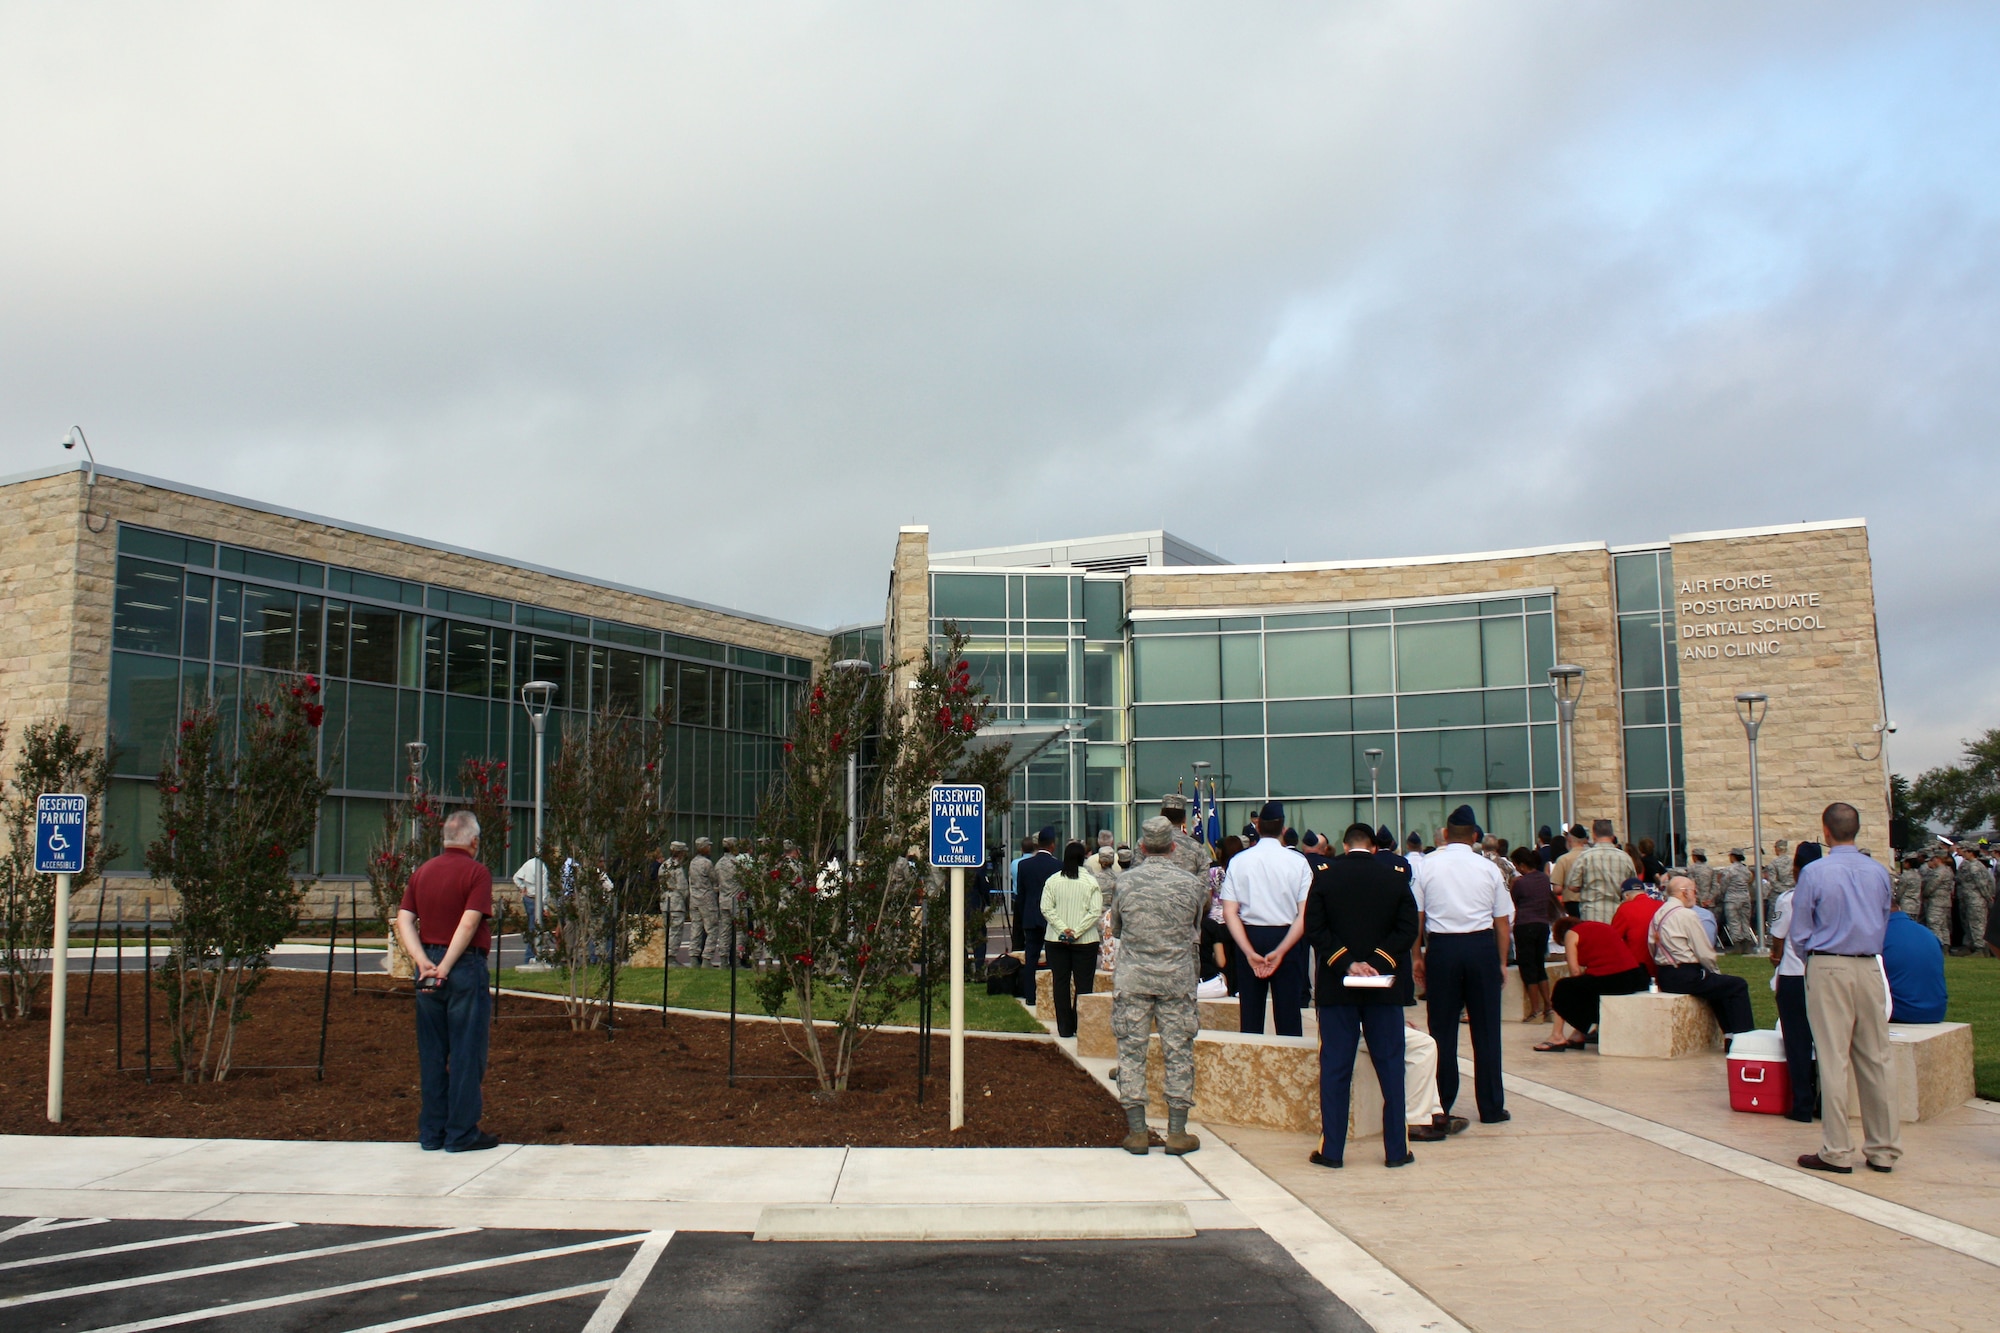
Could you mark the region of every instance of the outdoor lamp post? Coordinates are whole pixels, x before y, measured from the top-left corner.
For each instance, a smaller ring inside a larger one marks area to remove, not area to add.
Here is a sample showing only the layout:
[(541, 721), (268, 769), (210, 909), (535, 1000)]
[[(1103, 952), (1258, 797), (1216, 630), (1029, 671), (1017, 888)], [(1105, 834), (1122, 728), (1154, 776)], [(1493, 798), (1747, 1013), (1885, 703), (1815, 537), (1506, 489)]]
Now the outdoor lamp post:
[[(409, 785), (413, 796), (419, 788), (421, 773), (426, 759), (428, 748), (427, 743), (421, 740), (414, 740), (406, 743), (409, 772)], [(410, 838), (413, 849), (418, 839), (418, 814), (413, 802), (411, 812), (411, 825)]]
[(525, 683), (521, 688), (521, 699), (533, 732), (534, 857), (540, 858), (543, 833), (544, 801), (543, 791), (545, 727), (557, 686), (550, 682), (536, 680)]
[(1760, 692), (1742, 692), (1735, 696), (1738, 716), (1745, 730), (1748, 745), (1753, 854), (1753, 931), (1759, 952), (1763, 952), (1765, 944), (1763, 930), (1764, 907), (1762, 865), (1761, 809), (1758, 769), (1758, 737), (1762, 722), (1768, 711), (1768, 696)]
[(1364, 750), (1364, 754), (1367, 759), (1371, 783), (1371, 823), (1379, 830), (1379, 765), (1384, 752), (1381, 748), (1372, 747)]
[[(847, 827), (845, 847), (845, 865), (847, 872), (851, 877), (858, 850), (858, 768), (859, 736), (848, 755), (846, 766), (846, 811)], [(843, 659), (832, 664), (831, 670), (856, 673), (862, 676), (873, 675), (874, 665), (864, 659)]]
[(1571, 664), (1558, 664), (1550, 667), (1548, 675), (1555, 692), (1559, 719), (1559, 742), (1560, 800), (1566, 830), (1580, 822), (1577, 817), (1573, 749), (1573, 732), (1577, 703), (1583, 689), (1585, 674), (1584, 668)]

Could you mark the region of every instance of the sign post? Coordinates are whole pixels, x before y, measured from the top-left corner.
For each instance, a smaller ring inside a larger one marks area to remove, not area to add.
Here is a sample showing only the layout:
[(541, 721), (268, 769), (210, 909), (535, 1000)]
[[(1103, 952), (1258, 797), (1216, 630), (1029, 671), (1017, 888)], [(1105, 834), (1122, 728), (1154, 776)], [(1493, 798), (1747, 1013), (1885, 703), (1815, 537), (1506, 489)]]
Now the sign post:
[(950, 1130), (961, 1130), (964, 1123), (965, 870), (983, 866), (985, 858), (985, 790), (977, 784), (938, 784), (930, 789), (930, 861), (933, 867), (950, 869), (950, 1099)]
[(67, 966), (71, 877), (84, 868), (88, 796), (67, 794), (39, 794), (37, 801), (34, 870), (57, 875), (51, 978), (50, 1050), (46, 1117), (53, 1123), (62, 1123), (67, 992)]

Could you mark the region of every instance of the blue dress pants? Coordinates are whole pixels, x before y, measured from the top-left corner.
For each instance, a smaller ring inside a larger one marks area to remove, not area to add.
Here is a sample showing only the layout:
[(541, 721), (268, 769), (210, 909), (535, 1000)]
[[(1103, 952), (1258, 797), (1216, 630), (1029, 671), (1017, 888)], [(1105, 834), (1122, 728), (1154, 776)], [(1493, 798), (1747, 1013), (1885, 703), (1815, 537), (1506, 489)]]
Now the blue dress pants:
[(1503, 976), (1492, 930), (1461, 934), (1431, 934), (1426, 959), (1427, 1027), (1438, 1046), (1437, 1082), (1440, 1102), (1448, 1115), (1459, 1091), (1460, 1077), (1457, 1058), (1460, 1011), (1469, 1017), (1475, 1067), (1475, 1097), (1481, 1122), (1498, 1121), (1504, 1114), (1504, 1089), (1502, 1084), (1500, 1010)]
[(1317, 1011), (1321, 1040), (1320, 1056), (1321, 1154), (1328, 1162), (1343, 1162), (1353, 1074), (1359, 1040), (1364, 1037), (1383, 1097), (1382, 1132), (1386, 1162), (1399, 1164), (1408, 1155), (1405, 1116), (1405, 1031), (1401, 1005), (1392, 1003), (1321, 1005)]
[(1817, 1066), (1807, 1006), (1805, 978), (1801, 976), (1778, 975), (1775, 996), (1790, 1077), (1794, 1112), (1805, 1115), (1818, 1114)]
[[(1276, 1035), (1303, 1036), (1301, 1011), (1307, 1000), (1308, 981), (1306, 960), (1310, 950), (1302, 937), (1285, 956), (1276, 971), (1268, 978), (1256, 978), (1247, 959), (1238, 955), (1239, 1031), (1263, 1034), (1266, 1000), (1268, 995)], [(1261, 955), (1277, 948), (1289, 932), (1291, 926), (1262, 926), (1245, 924), (1243, 929), (1251, 945)]]
[[(477, 1140), (482, 1109), (482, 1082), (488, 1059), (491, 997), (487, 988), (483, 954), (468, 950), (453, 967), (442, 988), (434, 994), (418, 993), (415, 1004), (421, 1087), (421, 1106), (418, 1124), (418, 1141), (424, 1149), (462, 1149)], [(425, 953), (433, 963), (441, 962), (446, 952), (445, 946), (429, 945)]]
[(1035, 976), (1039, 960), (1045, 946), (1046, 924), (1023, 928), (1023, 965), (1017, 976), (1018, 996), (1032, 1007), (1037, 1001)]

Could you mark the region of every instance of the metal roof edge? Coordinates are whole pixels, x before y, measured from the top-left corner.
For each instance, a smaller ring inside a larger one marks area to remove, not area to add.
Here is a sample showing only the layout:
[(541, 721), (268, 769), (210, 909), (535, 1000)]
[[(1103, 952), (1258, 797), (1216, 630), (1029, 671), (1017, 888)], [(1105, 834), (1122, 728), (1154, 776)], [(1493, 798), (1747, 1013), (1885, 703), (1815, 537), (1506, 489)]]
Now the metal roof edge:
[(1843, 519), (1815, 521), (1671, 535), (1667, 540), (1674, 544), (1833, 530), (1856, 527), (1867, 528), (1866, 518)]
[[(102, 476), (282, 517), (523, 570), (572, 582), (825, 638), (831, 637), (828, 630), (565, 570), (325, 516), (99, 464), (96, 471)], [(55, 468), (0, 478), (0, 487), (31, 481), (66, 472), (84, 470), (81, 464), (74, 468)]]
[(1269, 573), (1329, 571), (1417, 566), (1491, 561), (1583, 552), (1609, 552), (1606, 542), (1598, 541), (1506, 550), (1445, 555), (1318, 562), (1295, 562), (1257, 565), (1243, 564), (1212, 566), (1179, 566), (1135, 569), (1128, 571), (1132, 576), (1165, 577), (1230, 573)]

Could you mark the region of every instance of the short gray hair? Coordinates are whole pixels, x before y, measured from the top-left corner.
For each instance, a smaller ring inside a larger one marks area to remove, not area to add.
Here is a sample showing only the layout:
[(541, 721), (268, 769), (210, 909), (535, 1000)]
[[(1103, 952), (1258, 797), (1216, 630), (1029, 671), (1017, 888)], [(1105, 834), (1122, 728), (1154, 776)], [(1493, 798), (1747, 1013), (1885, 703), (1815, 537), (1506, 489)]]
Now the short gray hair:
[(443, 843), (448, 846), (468, 846), (480, 838), (480, 827), (476, 816), (469, 810), (462, 809), (453, 812), (444, 821), (442, 832)]

